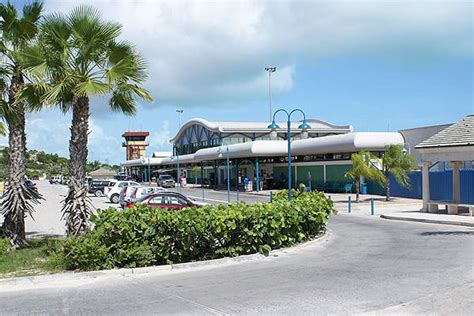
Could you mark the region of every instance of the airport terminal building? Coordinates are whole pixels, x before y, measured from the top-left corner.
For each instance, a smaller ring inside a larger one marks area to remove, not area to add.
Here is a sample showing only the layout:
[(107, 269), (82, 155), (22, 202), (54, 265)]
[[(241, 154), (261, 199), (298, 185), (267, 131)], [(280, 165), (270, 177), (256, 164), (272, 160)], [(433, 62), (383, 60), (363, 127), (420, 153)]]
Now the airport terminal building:
[(288, 150), (287, 139), (291, 136), (292, 184), (297, 185), (303, 183), (314, 188), (338, 191), (346, 184), (352, 182), (343, 175), (351, 168), (351, 154), (363, 150), (367, 150), (380, 157), (387, 147), (394, 144), (404, 145), (403, 135), (397, 132), (354, 132), (351, 125), (337, 126), (321, 120), (311, 119), (292, 123), (289, 136), (286, 122), (278, 122), (270, 128), (268, 122), (209, 121), (197, 117), (185, 123), (171, 140), (174, 152), (170, 155), (163, 154), (124, 161), (122, 166), (128, 175), (144, 181), (155, 178), (160, 174), (170, 174), (176, 177), (178, 168), (181, 175), (186, 178), (187, 183), (209, 185), (215, 187), (225, 186), (227, 182), (227, 156), (229, 160), (231, 185), (234, 189), (245, 176), (253, 182), (255, 189), (283, 188), (287, 186), (287, 156)]

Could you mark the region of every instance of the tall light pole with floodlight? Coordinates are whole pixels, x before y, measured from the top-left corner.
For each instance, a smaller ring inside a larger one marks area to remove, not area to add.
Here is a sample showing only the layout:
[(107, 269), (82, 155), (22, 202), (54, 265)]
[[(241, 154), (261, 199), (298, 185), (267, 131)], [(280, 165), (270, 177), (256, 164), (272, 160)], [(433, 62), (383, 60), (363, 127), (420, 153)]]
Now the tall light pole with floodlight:
[(312, 127), (306, 123), (306, 119), (305, 114), (301, 109), (295, 109), (289, 112), (284, 109), (279, 109), (273, 114), (272, 121), (268, 128), (274, 130), (281, 128), (275, 123), (275, 115), (280, 112), (284, 112), (287, 116), (287, 135), (288, 157), (287, 155), (288, 163), (288, 201), (292, 200), (291, 199), (291, 187), (292, 189), (291, 182), (292, 182), (291, 177), (291, 120), (291, 115), (296, 112), (302, 113), (303, 117), (303, 122), (297, 127), (304, 132)]
[[(180, 172), (179, 160), (180, 150), (179, 151), (177, 147), (176, 149), (176, 154), (175, 158), (177, 163), (177, 172), (176, 181), (178, 184), (178, 191), (181, 192)], [(179, 131), (181, 128), (181, 118), (180, 118), (184, 111), (181, 109), (177, 109), (176, 112), (178, 117)], [(173, 157), (172, 158), (173, 160)]]
[(265, 70), (268, 72), (269, 76), (269, 116), (270, 118), (268, 119), (272, 120), (272, 101), (271, 84), (271, 74), (276, 71), (276, 67), (265, 67)]

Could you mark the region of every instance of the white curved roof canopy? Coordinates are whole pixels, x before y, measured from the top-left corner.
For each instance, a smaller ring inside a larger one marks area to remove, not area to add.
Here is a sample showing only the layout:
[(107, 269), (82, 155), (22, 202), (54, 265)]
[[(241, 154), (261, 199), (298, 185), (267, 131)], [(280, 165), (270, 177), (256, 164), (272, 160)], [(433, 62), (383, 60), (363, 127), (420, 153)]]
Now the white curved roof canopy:
[[(401, 133), (395, 132), (357, 132), (352, 133), (299, 140), (291, 142), (291, 153), (293, 156), (300, 155), (312, 155), (336, 153), (346, 153), (357, 152), (362, 150), (373, 151), (384, 151), (388, 145), (404, 145), (404, 139)], [(287, 155), (287, 141), (281, 140), (257, 140), (257, 141), (228, 145), (230, 159), (237, 158), (264, 157), (282, 157)], [(201, 149), (193, 154), (179, 156), (180, 163), (189, 163), (222, 159), (226, 159), (227, 146), (216, 147)], [(176, 158), (172, 157), (166, 158), (150, 158), (150, 165), (168, 165), (177, 163)], [(148, 158), (133, 160), (122, 163), (122, 166), (139, 166), (148, 164)]]
[(357, 152), (362, 150), (373, 151), (380, 151), (385, 150), (387, 146), (394, 145), (404, 145), (404, 138), (399, 132), (358, 132), (346, 134), (307, 139), (294, 141), (291, 146), (292, 150), (292, 155), (311, 155), (333, 153), (338, 153)]
[[(271, 131), (267, 128), (270, 122), (264, 121), (265, 122), (257, 121), (210, 121), (200, 118), (193, 118), (188, 121), (181, 127), (176, 136), (171, 139), (170, 142), (174, 142), (176, 140), (183, 134), (185, 130), (193, 125), (200, 125), (214, 132), (229, 133), (266, 133)], [(311, 133), (346, 133), (354, 131), (351, 125), (335, 125), (321, 120), (313, 119), (307, 119), (306, 122), (312, 127), (307, 130)], [(302, 122), (302, 120), (292, 122), (292, 132), (302, 132), (298, 127)], [(278, 132), (286, 132), (287, 128), (287, 122), (280, 122), (276, 122), (279, 126)]]
[[(237, 144), (229, 145), (229, 158), (240, 158), (255, 157), (284, 156), (287, 151), (287, 142), (278, 140), (274, 141), (270, 140), (264, 141), (256, 141)], [(216, 147), (201, 149), (194, 154), (196, 161), (206, 160), (225, 159), (227, 147), (225, 145), (220, 147)], [(222, 152), (218, 152), (219, 148), (221, 148)]]

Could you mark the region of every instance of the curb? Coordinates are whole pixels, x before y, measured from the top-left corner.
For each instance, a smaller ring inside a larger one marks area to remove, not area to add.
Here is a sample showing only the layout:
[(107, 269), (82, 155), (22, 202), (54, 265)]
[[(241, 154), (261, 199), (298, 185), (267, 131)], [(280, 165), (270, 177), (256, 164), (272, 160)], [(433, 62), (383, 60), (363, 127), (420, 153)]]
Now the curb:
[(153, 274), (154, 276), (172, 273), (178, 273), (209, 269), (241, 263), (255, 261), (271, 260), (280, 256), (290, 254), (305, 248), (319, 244), (324, 240), (328, 241), (331, 234), (327, 229), (323, 234), (309, 241), (286, 248), (282, 248), (273, 250), (267, 255), (258, 253), (233, 257), (227, 257), (216, 259), (167, 265), (163, 265), (134, 268), (123, 268), (106, 270), (79, 272), (66, 272), (33, 276), (19, 277), (0, 279), (0, 293), (5, 292), (42, 288), (47, 288), (64, 285), (75, 286), (79, 286), (83, 284), (93, 282), (106, 277), (119, 276), (125, 277), (129, 276), (140, 275)]
[(418, 222), (436, 224), (453, 225), (457, 226), (474, 227), (474, 223), (461, 222), (457, 221), (436, 220), (431, 219), (415, 218), (407, 217), (403, 217), (387, 215), (383, 214), (379, 217), (383, 219), (394, 220), (407, 221)]

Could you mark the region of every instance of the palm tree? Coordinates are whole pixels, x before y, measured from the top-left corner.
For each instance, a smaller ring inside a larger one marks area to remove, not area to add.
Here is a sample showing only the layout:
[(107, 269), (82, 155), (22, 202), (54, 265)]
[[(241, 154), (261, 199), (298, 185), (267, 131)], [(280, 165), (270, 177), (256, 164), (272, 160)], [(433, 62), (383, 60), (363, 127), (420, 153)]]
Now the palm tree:
[(88, 221), (92, 208), (87, 197), (86, 183), (85, 179), (88, 151), (88, 119), (90, 115), (90, 96), (109, 95), (109, 105), (112, 110), (131, 115), (136, 112), (136, 98), (152, 101), (150, 94), (141, 87), (146, 78), (146, 66), (143, 60), (130, 44), (118, 40), (121, 30), (121, 24), (103, 21), (96, 10), (88, 6), (78, 6), (66, 16), (55, 14), (47, 16), (41, 26), (38, 44), (31, 47), (23, 55), (23, 59), (36, 81), (24, 88), (24, 95), (27, 99), (36, 100), (40, 104), (56, 104), (65, 112), (72, 110), (71, 138), (69, 144), (70, 159), (69, 164), (69, 173), (70, 177), (69, 192), (64, 202), (62, 211), (66, 221), (68, 235), (76, 236), (84, 232), (88, 226)]
[(10, 153), (8, 179), (2, 204), (2, 212), (4, 216), (3, 228), (11, 239), (13, 244), (17, 247), (26, 246), (24, 218), (27, 214), (31, 215), (33, 208), (30, 202), (36, 202), (39, 196), (25, 186), (23, 182), (25, 175), (26, 136), (25, 131), (25, 104), (18, 98), (19, 94), (25, 83), (25, 71), (19, 62), (18, 57), (22, 50), (37, 36), (38, 26), (43, 7), (41, 2), (35, 1), (23, 7), (22, 18), (10, 1), (6, 4), (0, 4), (0, 29), (1, 35), (0, 44), (1, 62), (0, 66), (2, 81), (1, 88), (2, 112), (8, 124), (9, 143)]
[(362, 152), (352, 154), (351, 158), (352, 162), (352, 169), (347, 172), (345, 176), (353, 179), (356, 183), (356, 202), (359, 202), (359, 198), (361, 186), (361, 178), (369, 179), (381, 183), (384, 181), (383, 176), (379, 170), (372, 164), (372, 161), (378, 159), (370, 153), (366, 151), (360, 151)]
[(409, 178), (407, 174), (410, 171), (414, 170), (416, 167), (416, 160), (412, 156), (405, 154), (403, 145), (392, 145), (387, 148), (384, 154), (382, 161), (383, 161), (383, 165), (382, 172), (383, 172), (386, 190), (386, 201), (390, 201), (390, 174), (392, 174), (397, 182), (403, 187), (409, 187)]

